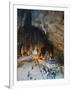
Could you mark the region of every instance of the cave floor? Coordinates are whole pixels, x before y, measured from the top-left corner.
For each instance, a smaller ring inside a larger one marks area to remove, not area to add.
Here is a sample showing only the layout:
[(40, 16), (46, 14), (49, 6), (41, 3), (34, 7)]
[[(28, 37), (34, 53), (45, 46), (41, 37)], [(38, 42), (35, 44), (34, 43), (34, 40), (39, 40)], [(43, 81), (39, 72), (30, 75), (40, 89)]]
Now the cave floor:
[(64, 74), (61, 72), (55, 72), (55, 74), (50, 74), (52, 73), (48, 71), (47, 68), (46, 69), (43, 65), (37, 64), (32, 61), (30, 62), (26, 62), (21, 65), (17, 67), (17, 79), (18, 81), (27, 80), (39, 80), (52, 79), (63, 79), (64, 78)]

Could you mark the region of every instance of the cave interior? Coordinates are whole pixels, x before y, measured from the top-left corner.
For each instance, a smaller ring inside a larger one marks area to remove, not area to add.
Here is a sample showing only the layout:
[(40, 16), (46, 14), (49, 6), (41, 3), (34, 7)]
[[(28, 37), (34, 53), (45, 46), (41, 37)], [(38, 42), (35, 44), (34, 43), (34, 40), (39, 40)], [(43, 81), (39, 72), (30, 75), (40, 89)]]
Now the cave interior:
[[(36, 47), (36, 49), (39, 54), (40, 55), (45, 56), (46, 52), (48, 52), (48, 55), (52, 57), (53, 58), (56, 56), (55, 53), (56, 50), (56, 53), (60, 54), (60, 52), (55, 46), (54, 48), (53, 42), (49, 40), (49, 33), (47, 32), (46, 34), (43, 29), (42, 31), (42, 28), (37, 27), (33, 25), (32, 24), (32, 10), (30, 10), (18, 9), (18, 13), (17, 11), (19, 17), (20, 17), (22, 21), (23, 18), (21, 17), (24, 17), (23, 23), (21, 23), (17, 31), (17, 58), (18, 58), (23, 55), (28, 56), (26, 55), (32, 54), (31, 50), (34, 50)], [(64, 62), (63, 58), (62, 61), (60, 61), (63, 65)], [(59, 58), (63, 56), (63, 52), (60, 57)]]

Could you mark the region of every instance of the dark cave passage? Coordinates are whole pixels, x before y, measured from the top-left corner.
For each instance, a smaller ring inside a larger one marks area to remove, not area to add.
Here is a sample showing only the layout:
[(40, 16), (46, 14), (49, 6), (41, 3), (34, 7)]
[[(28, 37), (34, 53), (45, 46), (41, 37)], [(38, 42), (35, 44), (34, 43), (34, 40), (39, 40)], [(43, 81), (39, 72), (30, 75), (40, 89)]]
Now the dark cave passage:
[(48, 40), (48, 38), (45, 33), (44, 31), (39, 28), (32, 25), (32, 15), (30, 10), (26, 12), (25, 21), (24, 22), (24, 26), (19, 28), (18, 31), (17, 35), (18, 47), (18, 55), (21, 55), (21, 49), (22, 47), (28, 49), (32, 47), (34, 49), (36, 47), (41, 50), (42, 54), (46, 54), (45, 53), (47, 50), (48, 52), (53, 54), (53, 47), (52, 43)]

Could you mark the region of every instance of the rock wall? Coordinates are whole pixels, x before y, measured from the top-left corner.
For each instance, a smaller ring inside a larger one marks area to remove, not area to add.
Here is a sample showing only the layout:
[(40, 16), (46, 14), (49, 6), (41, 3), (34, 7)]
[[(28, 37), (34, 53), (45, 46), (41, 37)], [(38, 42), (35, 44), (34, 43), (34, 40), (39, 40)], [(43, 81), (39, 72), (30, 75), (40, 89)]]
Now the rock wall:
[(33, 11), (32, 14), (32, 24), (37, 27), (41, 28), (43, 30), (45, 30), (43, 31), (47, 34), (45, 35), (48, 35), (48, 39), (52, 42), (55, 48), (56, 51), (56, 49), (62, 52), (64, 51), (64, 12), (62, 11)]
[[(54, 52), (55, 51), (57, 50), (63, 53), (64, 49), (64, 12), (62, 11), (50, 11), (36, 10), (31, 10), (32, 14), (32, 25), (33, 25), (39, 28), (44, 31), (48, 38), (52, 43), (55, 48)], [(20, 11), (19, 9), (18, 14), (19, 12), (17, 22), (17, 28), (21, 27), (19, 26), (24, 26), (24, 22), (26, 14), (26, 12), (25, 14), (26, 10), (22, 10)]]

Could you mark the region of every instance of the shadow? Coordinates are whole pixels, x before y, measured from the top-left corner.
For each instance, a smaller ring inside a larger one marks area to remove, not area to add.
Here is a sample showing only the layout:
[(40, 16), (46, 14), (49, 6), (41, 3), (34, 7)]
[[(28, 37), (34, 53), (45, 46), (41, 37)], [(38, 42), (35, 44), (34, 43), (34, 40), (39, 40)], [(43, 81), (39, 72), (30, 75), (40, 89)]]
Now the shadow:
[(8, 85), (6, 85), (3, 87), (10, 88), (10, 86)]
[(25, 63), (21, 63), (16, 66), (19, 68), (21, 68), (24, 64)]

